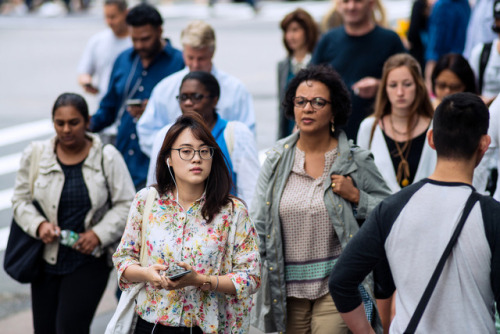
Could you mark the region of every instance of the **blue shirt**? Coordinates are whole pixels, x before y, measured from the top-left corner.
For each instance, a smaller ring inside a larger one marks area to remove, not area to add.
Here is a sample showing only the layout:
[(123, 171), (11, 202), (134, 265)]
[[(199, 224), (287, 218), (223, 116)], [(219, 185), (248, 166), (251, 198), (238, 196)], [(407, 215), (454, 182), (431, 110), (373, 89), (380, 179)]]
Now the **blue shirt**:
[[(181, 51), (173, 48), (168, 41), (165, 46), (148, 67), (144, 68), (139, 56), (132, 47), (119, 55), (113, 66), (107, 93), (101, 101), (99, 109), (91, 118), (90, 128), (93, 132), (97, 132), (110, 125), (119, 117), (119, 110), (127, 99), (148, 99), (155, 85), (165, 77), (183, 68), (184, 64)], [(116, 139), (116, 146), (123, 156), (136, 187), (145, 182), (149, 163), (149, 158), (140, 150), (136, 130), (136, 120), (125, 110), (121, 116)], [(132, 88), (136, 85), (137, 89)]]
[(469, 4), (467, 0), (438, 0), (433, 7), (429, 22), (429, 29), (428, 33), (429, 39), (425, 57), (427, 61), (431, 60), (436, 61), (443, 55), (449, 53), (455, 53), (462, 54), (465, 44), (467, 26), (471, 12)]

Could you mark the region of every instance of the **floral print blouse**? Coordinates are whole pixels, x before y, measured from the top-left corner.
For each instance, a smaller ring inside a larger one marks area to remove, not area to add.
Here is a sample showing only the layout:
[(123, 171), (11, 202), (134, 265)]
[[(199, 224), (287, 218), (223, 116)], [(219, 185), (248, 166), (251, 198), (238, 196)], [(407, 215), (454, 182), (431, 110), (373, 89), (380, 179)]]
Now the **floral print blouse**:
[(186, 210), (178, 204), (173, 193), (169, 192), (163, 196), (155, 198), (147, 227), (142, 231), (142, 217), (148, 192), (148, 187), (137, 193), (131, 207), (126, 227), (120, 244), (112, 259), (118, 271), (119, 286), (123, 290), (131, 289), (136, 283), (127, 281), (122, 275), (128, 266), (139, 263), (142, 233), (146, 233), (146, 243), (148, 259), (148, 265), (159, 264), (167, 265), (180, 261), (188, 263), (200, 274), (215, 275), (226, 275), (230, 277), (236, 289), (236, 295), (232, 295), (202, 290), (193, 286), (171, 291), (155, 288), (148, 282), (138, 295), (136, 311), (141, 318), (151, 323), (158, 323), (166, 326), (185, 327), (199, 326), (205, 333), (248, 333), (250, 324), (251, 296), (260, 286), (261, 265), (255, 228), (243, 203), (236, 199), (222, 208), (209, 225), (200, 213), (206, 198), (201, 198)]

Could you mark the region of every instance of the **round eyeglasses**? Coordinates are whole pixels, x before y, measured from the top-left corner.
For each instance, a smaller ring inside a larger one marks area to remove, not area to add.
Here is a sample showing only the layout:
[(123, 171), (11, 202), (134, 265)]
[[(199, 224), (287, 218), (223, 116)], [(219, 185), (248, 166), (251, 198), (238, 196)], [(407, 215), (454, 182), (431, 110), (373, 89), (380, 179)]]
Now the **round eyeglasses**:
[(328, 104), (331, 104), (331, 102), (324, 99), (320, 97), (316, 97), (310, 100), (305, 98), (301, 96), (298, 96), (293, 98), (293, 103), (296, 108), (304, 109), (307, 105), (309, 102), (314, 110), (319, 110), (323, 108)]
[(196, 153), (198, 153), (201, 159), (206, 160), (208, 160), (212, 158), (214, 153), (214, 148), (212, 147), (204, 147), (198, 150), (192, 149), (194, 148), (185, 147), (183, 148), (172, 148), (172, 150), (174, 150), (178, 151), (179, 155), (179, 157), (183, 160), (188, 161), (193, 159)]
[(194, 103), (198, 103), (206, 97), (212, 97), (210, 96), (205, 96), (204, 94), (196, 93), (193, 93), (189, 94), (181, 94), (178, 96), (176, 96), (176, 99), (181, 103), (183, 103), (187, 101), (187, 100), (191, 100)]

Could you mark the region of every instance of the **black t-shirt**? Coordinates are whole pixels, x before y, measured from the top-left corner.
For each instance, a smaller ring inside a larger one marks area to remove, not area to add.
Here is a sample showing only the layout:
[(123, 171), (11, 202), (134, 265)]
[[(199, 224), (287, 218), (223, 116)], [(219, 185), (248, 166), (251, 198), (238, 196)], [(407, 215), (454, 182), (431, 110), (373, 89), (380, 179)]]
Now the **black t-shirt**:
[[(58, 224), (62, 231), (66, 229), (80, 233), (85, 231), (84, 221), (87, 214), (91, 207), (91, 203), (87, 187), (84, 180), (82, 171), (83, 161), (74, 165), (66, 165), (58, 160), (64, 174), (65, 180), (61, 194), (58, 209)], [(93, 256), (89, 255), (85, 255), (67, 246), (60, 245), (59, 248), (57, 261), (55, 265), (46, 264), (46, 271), (55, 274), (67, 274), (72, 272), (85, 263), (93, 260)]]
[(370, 76), (380, 79), (382, 74), (382, 69), (385, 61), (392, 55), (406, 51), (398, 35), (394, 32), (390, 30), (376, 26), (372, 31), (365, 35), (361, 36), (352, 36), (348, 35), (343, 27), (332, 29), (323, 36), (318, 43), (314, 52), (311, 62), (313, 64), (329, 64), (340, 74), (350, 93), (352, 101), (352, 111), (345, 129), (345, 131), (349, 139), (356, 140), (358, 129), (362, 120), (372, 113), (374, 99), (363, 99), (353, 94), (351, 86), (362, 78)]

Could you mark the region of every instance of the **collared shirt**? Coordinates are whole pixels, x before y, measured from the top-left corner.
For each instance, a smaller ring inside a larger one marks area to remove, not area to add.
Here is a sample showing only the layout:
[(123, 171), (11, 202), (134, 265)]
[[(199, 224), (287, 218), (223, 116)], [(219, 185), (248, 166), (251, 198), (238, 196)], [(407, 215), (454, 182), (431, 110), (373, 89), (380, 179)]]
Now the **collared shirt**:
[[(121, 107), (127, 99), (148, 99), (155, 85), (167, 76), (183, 68), (184, 64), (181, 52), (170, 45), (169, 41), (148, 67), (144, 68), (138, 54), (131, 48), (119, 55), (114, 64), (107, 93), (101, 101), (99, 110), (92, 116), (90, 128), (93, 132), (97, 132), (112, 124), (116, 118), (120, 117), (117, 136), (116, 146), (123, 156), (133, 180), (136, 186), (146, 181), (149, 158), (140, 149), (137, 137), (135, 120), (126, 110), (119, 116)], [(136, 84), (138, 89), (132, 89)]]
[(192, 266), (196, 272), (206, 275), (228, 275), (235, 287), (237, 294), (233, 295), (201, 290), (197, 287), (191, 286), (175, 290), (155, 289), (149, 281), (138, 294), (136, 312), (141, 318), (151, 323), (157, 322), (166, 326), (189, 327), (199, 326), (205, 333), (248, 333), (250, 323), (251, 295), (259, 288), (261, 266), (256, 233), (254, 226), (243, 203), (235, 199), (223, 207), (209, 225), (202, 216), (201, 211), (205, 201), (204, 196), (185, 209), (177, 202), (172, 192), (156, 197), (151, 209), (151, 215), (144, 232), (142, 228), (142, 217), (149, 189), (146, 188), (138, 192), (133, 202), (122, 240), (112, 259), (118, 271), (119, 282), (121, 289), (131, 289), (136, 283), (130, 283), (121, 274), (131, 265), (139, 263), (142, 233), (145, 233), (149, 265), (158, 264), (170, 265), (174, 262), (182, 261)]
[[(179, 94), (181, 83), (185, 75), (189, 73), (189, 68), (187, 67), (182, 70), (161, 81), (152, 92), (151, 97), (144, 113), (137, 125), (137, 129), (141, 148), (145, 154), (150, 155), (156, 133), (164, 126), (175, 122), (176, 118), (182, 114), (179, 104), (176, 98)], [(252, 97), (240, 80), (212, 66), (211, 74), (216, 78), (220, 86), (220, 97), (218, 101), (216, 111), (222, 118), (228, 121), (239, 121), (247, 125), (250, 130), (255, 133), (255, 115)]]
[[(224, 145), (228, 148), (226, 152), (230, 154), (224, 157), (230, 161), (232, 166), (232, 171), (236, 179), (232, 178), (236, 188), (236, 196), (240, 197), (250, 208), (260, 170), (260, 166), (255, 138), (252, 133), (245, 124), (235, 121), (227, 123), (226, 127), (222, 133), (215, 133), (218, 125), (217, 122), (212, 132), (219, 146)], [(172, 124), (169, 124), (157, 132), (153, 145), (147, 180), (147, 185), (151, 185), (156, 183), (156, 162), (165, 137)], [(228, 147), (232, 145), (225, 140), (232, 136), (233, 141), (232, 150)], [(225, 120), (218, 116), (218, 123)], [(227, 133), (231, 130), (232, 134)]]

